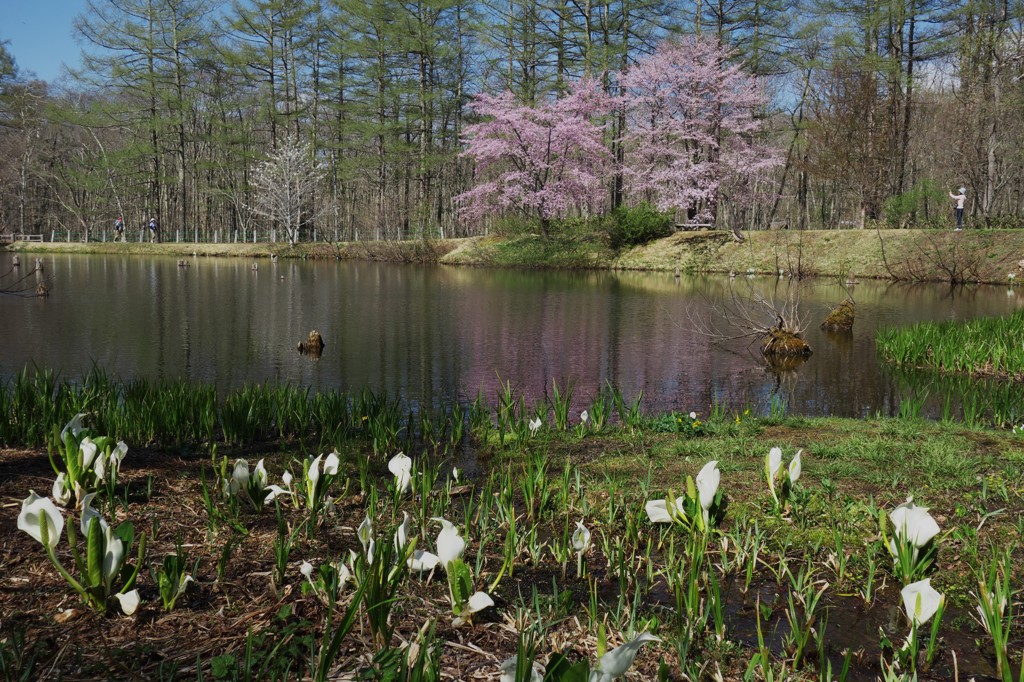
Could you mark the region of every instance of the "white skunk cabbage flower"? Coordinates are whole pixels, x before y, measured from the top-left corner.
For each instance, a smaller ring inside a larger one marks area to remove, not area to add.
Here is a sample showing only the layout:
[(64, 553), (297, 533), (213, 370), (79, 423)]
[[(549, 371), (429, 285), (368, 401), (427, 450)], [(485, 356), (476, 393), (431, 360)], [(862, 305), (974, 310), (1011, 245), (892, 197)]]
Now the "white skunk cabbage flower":
[(717, 460), (712, 460), (703, 467), (696, 477), (695, 482), (698, 491), (700, 504), (706, 516), (713, 502), (719, 488), (721, 479), (721, 473), (717, 466)]
[(766, 468), (767, 480), (771, 494), (776, 503), (780, 503), (776, 487), (780, 479), (786, 478), (791, 486), (799, 479), (802, 471), (802, 465), (801, 460), (802, 450), (798, 450), (790, 462), (788, 469), (784, 474), (782, 470), (782, 450), (778, 447), (772, 447), (766, 458)]
[(127, 445), (122, 441), (118, 441), (117, 445), (108, 455), (104, 452), (98, 452), (95, 461), (93, 469), (97, 482), (101, 483), (107, 480), (108, 476), (115, 479), (119, 472), (120, 466), (127, 453)]
[(123, 613), (129, 616), (134, 614), (140, 602), (139, 594), (137, 588), (125, 593), (117, 593), (113, 595), (118, 601)]
[(366, 555), (368, 564), (372, 564), (375, 547), (375, 543), (373, 531), (373, 524), (368, 515), (357, 529), (357, 536), (363, 548), (364, 554)]
[(459, 479), (460, 472), (458, 468), (453, 466), (452, 471), (452, 477), (455, 483), (458, 483)]
[(234, 466), (230, 479), (224, 483), (226, 496), (237, 496), (239, 492), (247, 490), (250, 477), (249, 465), (246, 459), (237, 459)]
[(901, 594), (904, 607), (907, 615), (914, 625), (920, 626), (931, 619), (944, 602), (944, 596), (931, 587), (929, 578), (908, 585), (902, 589)]
[(366, 516), (363, 521), (357, 529), (357, 537), (365, 549), (367, 544), (373, 537), (373, 525), (369, 516)]
[(542, 420), (538, 417), (534, 418), (536, 419), (531, 419), (528, 423), (529, 428), (531, 436), (535, 435), (542, 425)]
[(338, 474), (340, 461), (337, 451), (333, 451), (323, 460), (323, 474), (336, 475)]
[(64, 527), (64, 520), (62, 515), (55, 505), (50, 499), (37, 496), (33, 490), (22, 503), (22, 507), (17, 520), (17, 528), (26, 532), (37, 541), (42, 543), (42, 523), (47, 525), (47, 545), (52, 548), (58, 543)]
[(110, 455), (110, 462), (115, 471), (119, 471), (120, 466), (124, 459), (128, 451), (128, 447), (127, 444), (119, 440)]
[(265, 488), (271, 490), (264, 500), (264, 504), (270, 504), (276, 498), (283, 495), (295, 495), (292, 488), (293, 476), (287, 469), (282, 476), (282, 487), (272, 483)]
[(795, 454), (789, 465), (789, 478), (791, 483), (796, 482), (800, 477), (802, 470), (802, 466), (801, 459), (802, 449)]
[(69, 421), (61, 431), (60, 438), (61, 443), (63, 443), (65, 438), (65, 434), (70, 430), (76, 439), (83, 429), (82, 421), (87, 415), (87, 413), (78, 413)]
[(400, 553), (408, 543), (409, 532), (410, 532), (409, 516), (407, 512), (403, 511), (403, 521), (396, 529), (393, 540), (396, 551)]
[[(893, 533), (895, 537), (910, 542), (916, 549), (921, 549), (941, 531), (935, 519), (928, 512), (928, 508), (916, 506), (912, 497), (908, 497), (907, 502), (898, 506), (895, 510), (890, 513), (890, 519), (894, 527)], [(895, 544), (891, 539), (889, 548), (896, 554)]]
[(89, 526), (93, 517), (98, 518), (101, 530), (105, 530), (107, 526), (107, 522), (92, 506), (92, 500), (98, 495), (95, 491), (84, 496), (81, 501), (80, 528), (83, 537), (87, 539)]
[(399, 452), (389, 461), (388, 466), (389, 471), (395, 476), (396, 482), (396, 488), (400, 493), (404, 493), (409, 489), (411, 481), (411, 476), (412, 460), (402, 452)]
[(81, 469), (85, 470), (90, 468), (97, 454), (98, 449), (96, 444), (89, 437), (85, 437), (80, 444), (80, 451), (82, 459)]
[(659, 637), (645, 632), (603, 655), (598, 662), (598, 669), (592, 672), (589, 679), (590, 682), (610, 682), (624, 675), (631, 666), (641, 646), (647, 642), (661, 642)]
[(774, 447), (770, 449), (767, 462), (770, 485), (773, 485), (778, 476), (782, 463), (782, 450), (778, 447)]
[(674, 508), (670, 513), (666, 500), (653, 500), (646, 503), (645, 509), (651, 522), (656, 523), (668, 523), (673, 522), (674, 518), (685, 517), (684, 497), (680, 496), (675, 499)]
[(267, 488), (268, 474), (264, 464), (265, 459), (261, 459), (257, 464), (252, 475), (253, 482), (258, 486), (260, 490)]
[(120, 570), (125, 558), (124, 553), (124, 544), (121, 539), (115, 536), (113, 528), (102, 519), (100, 519), (103, 525), (104, 541), (104, 548), (103, 569), (104, 579), (109, 593), (112, 582)]
[(275, 498), (285, 495), (291, 495), (290, 491), (282, 487), (275, 484), (272, 484), (267, 487), (270, 491), (264, 499), (264, 504), (266, 505), (272, 503)]
[(320, 468), (323, 455), (318, 455), (309, 464), (306, 474), (306, 479), (307, 487), (310, 492), (310, 497), (312, 497), (312, 493), (315, 489), (320, 476)]
[(587, 410), (583, 410), (580, 416), (581, 424), (586, 425), (589, 419), (589, 414)]
[(408, 560), (408, 565), (411, 571), (421, 573), (431, 571), (435, 569), (440, 562), (440, 558), (436, 555), (426, 550), (414, 550), (413, 555)]
[(312, 578), (313, 566), (309, 561), (303, 560), (300, 566), (300, 573), (305, 577), (312, 583)]
[(571, 539), (574, 550), (579, 554), (585, 553), (591, 547), (591, 532), (586, 528), (581, 520), (577, 522), (577, 528), (574, 532)]
[(445, 519), (440, 517), (432, 517), (432, 520), (442, 523), (442, 529), (439, 533), (436, 540), (437, 550), (437, 554), (442, 566), (447, 568), (449, 562), (461, 558), (466, 546), (465, 540), (461, 537), (457, 528), (452, 523)]
[(66, 476), (65, 472), (60, 472), (57, 477), (53, 485), (51, 493), (55, 501), (62, 506), (69, 504), (71, 497), (71, 490), (67, 487), (66, 480)]
[(493, 599), (485, 593), (478, 591), (468, 598), (465, 608), (460, 615), (454, 619), (452, 625), (457, 627), (468, 621), (472, 614), (494, 605)]
[(338, 565), (339, 579), (339, 590), (347, 584), (352, 579), (352, 575), (348, 565), (340, 561)]

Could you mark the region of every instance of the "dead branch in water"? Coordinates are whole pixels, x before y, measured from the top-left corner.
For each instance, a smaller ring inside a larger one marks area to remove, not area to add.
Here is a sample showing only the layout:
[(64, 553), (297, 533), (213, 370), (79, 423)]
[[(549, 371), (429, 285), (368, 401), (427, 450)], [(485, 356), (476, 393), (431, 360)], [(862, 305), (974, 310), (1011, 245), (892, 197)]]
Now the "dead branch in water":
[(49, 284), (53, 279), (41, 277), (43, 271), (38, 262), (32, 269), (26, 268), (25, 274), (20, 274), (20, 268), (12, 265), (8, 271), (0, 275), (0, 295), (23, 297), (45, 297), (49, 291)]
[(733, 280), (730, 284), (728, 301), (724, 303), (713, 303), (707, 299), (710, 315), (703, 319), (691, 310), (689, 317), (693, 329), (717, 343), (745, 339), (758, 343), (762, 355), (775, 357), (811, 355), (810, 347), (801, 339), (807, 324), (802, 315), (800, 303), (800, 285), (788, 281), (783, 292), (778, 290), (781, 282), (777, 282), (775, 290), (767, 293), (757, 290), (749, 281), (738, 287)]
[(691, 312), (690, 319), (697, 331), (717, 342), (763, 336), (773, 330), (782, 330), (801, 335), (807, 326), (800, 309), (800, 287), (790, 282), (785, 292), (764, 293), (755, 289), (749, 281), (739, 288), (732, 280), (729, 287), (729, 300), (724, 303), (714, 303), (705, 298), (711, 311), (709, 318), (704, 319)]

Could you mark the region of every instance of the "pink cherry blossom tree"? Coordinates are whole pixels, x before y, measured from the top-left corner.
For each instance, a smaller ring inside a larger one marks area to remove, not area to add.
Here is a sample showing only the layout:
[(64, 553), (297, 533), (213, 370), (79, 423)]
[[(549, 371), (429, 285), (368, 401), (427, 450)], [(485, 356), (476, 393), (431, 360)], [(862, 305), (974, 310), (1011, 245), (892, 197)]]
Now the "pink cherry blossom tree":
[(497, 213), (517, 211), (539, 218), (545, 237), (551, 219), (565, 216), (575, 210), (598, 205), (603, 198), (603, 184), (610, 155), (603, 142), (603, 128), (597, 119), (611, 110), (613, 103), (596, 81), (584, 80), (577, 83), (566, 97), (531, 107), (519, 103), (510, 91), (494, 96), (482, 94), (476, 96), (470, 107), (486, 120), (467, 127), (464, 136), (467, 146), (464, 154), (475, 161), (476, 185), (470, 190), (453, 198), (463, 219), (472, 220)]
[(628, 191), (655, 204), (661, 210), (686, 210), (693, 221), (714, 221), (718, 201), (725, 193), (733, 204), (748, 205), (756, 199), (760, 177), (783, 161), (777, 152), (758, 141), (762, 127), (757, 115), (766, 98), (757, 80), (729, 62), (730, 51), (715, 38), (696, 36), (662, 44), (656, 52), (642, 59), (620, 77), (629, 126), (623, 140), (626, 149), (622, 170)]

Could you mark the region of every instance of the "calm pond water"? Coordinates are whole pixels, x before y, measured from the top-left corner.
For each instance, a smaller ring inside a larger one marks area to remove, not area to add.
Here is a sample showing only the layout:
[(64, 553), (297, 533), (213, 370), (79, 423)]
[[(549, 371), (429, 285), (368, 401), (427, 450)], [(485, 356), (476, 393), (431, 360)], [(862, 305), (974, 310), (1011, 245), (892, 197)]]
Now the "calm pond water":
[[(500, 382), (507, 380), (531, 401), (550, 391), (552, 379), (575, 382), (577, 403), (588, 402), (606, 381), (618, 386), (628, 399), (644, 390), (646, 408), (706, 412), (714, 401), (764, 410), (775, 395), (785, 400), (791, 413), (844, 415), (891, 414), (899, 407), (899, 389), (875, 359), (874, 338), (876, 326), (1006, 314), (1024, 302), (1001, 287), (912, 286), (867, 281), (854, 286), (858, 316), (852, 336), (826, 335), (817, 328), (830, 306), (841, 301), (845, 292), (835, 281), (821, 280), (800, 284), (801, 307), (813, 356), (798, 369), (780, 372), (767, 369), (748, 339), (714, 345), (698, 328), (716, 318), (714, 308), (728, 303), (730, 287), (744, 297), (752, 289), (784, 300), (792, 283), (772, 277), (675, 277), (671, 274), (591, 272), (541, 272), (382, 264), (259, 260), (256, 272), (248, 259), (191, 258), (192, 267), (179, 267), (173, 258), (57, 254), (42, 257), (52, 293), (48, 299), (0, 298), (0, 377), (6, 380), (29, 364), (59, 369), (65, 377), (78, 377), (95, 364), (118, 377), (187, 378), (228, 388), (268, 380), (347, 390), (365, 387), (406, 398), (412, 405), (475, 397), (480, 390), (492, 403)], [(312, 329), (320, 329), (327, 346), (317, 362), (296, 352), (296, 344)], [(11, 254), (0, 253), (0, 273), (9, 271)], [(22, 254), (23, 269), (35, 256)]]

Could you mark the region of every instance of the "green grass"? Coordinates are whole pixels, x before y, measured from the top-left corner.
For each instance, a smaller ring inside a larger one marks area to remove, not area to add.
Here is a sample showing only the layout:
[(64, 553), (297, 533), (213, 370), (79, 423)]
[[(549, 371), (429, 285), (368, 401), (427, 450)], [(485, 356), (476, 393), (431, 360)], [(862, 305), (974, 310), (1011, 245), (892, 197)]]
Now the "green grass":
[(881, 328), (877, 333), (877, 349), (882, 358), (899, 368), (929, 368), (940, 372), (1015, 379), (1024, 379), (1024, 346), (1019, 342), (1024, 336), (1024, 311), (1018, 311), (1006, 317), (988, 318), (967, 321), (925, 322), (906, 327)]

